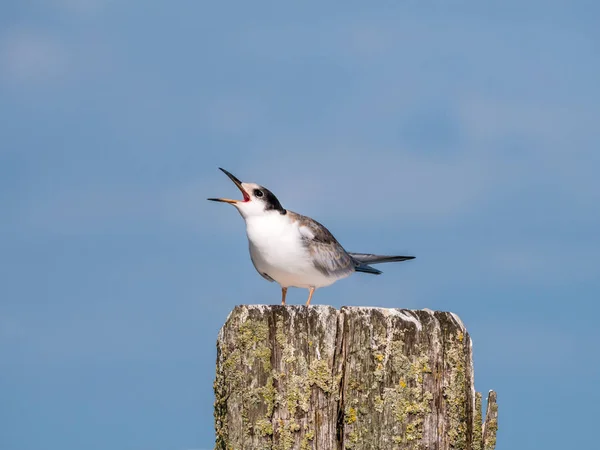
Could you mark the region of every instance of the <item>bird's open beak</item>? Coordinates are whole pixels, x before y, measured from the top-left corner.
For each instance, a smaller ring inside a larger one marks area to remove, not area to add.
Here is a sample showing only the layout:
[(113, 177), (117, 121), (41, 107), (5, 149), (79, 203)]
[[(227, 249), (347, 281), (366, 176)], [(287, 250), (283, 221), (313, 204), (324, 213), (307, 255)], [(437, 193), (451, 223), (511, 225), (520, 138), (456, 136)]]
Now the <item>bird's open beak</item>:
[(246, 202), (250, 200), (249, 196), (246, 192), (242, 185), (242, 182), (232, 174), (224, 169), (222, 168), (218, 168), (223, 172), (229, 177), (243, 194), (243, 200), (238, 200), (223, 198), (208, 198), (208, 200), (229, 203), (233, 204), (241, 202)]

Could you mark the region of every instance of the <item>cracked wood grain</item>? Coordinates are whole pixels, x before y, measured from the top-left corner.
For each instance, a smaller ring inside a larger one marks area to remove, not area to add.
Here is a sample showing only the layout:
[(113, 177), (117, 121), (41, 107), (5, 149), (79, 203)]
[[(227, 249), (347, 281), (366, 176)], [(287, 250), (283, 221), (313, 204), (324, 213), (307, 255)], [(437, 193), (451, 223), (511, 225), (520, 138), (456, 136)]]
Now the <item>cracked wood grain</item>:
[(217, 366), (215, 384), (215, 408), (216, 450), (265, 449), (277, 450), (300, 449), (459, 449), (494, 449), (497, 418), (495, 395), (490, 394), (485, 425), (481, 425), (481, 396), (474, 391), (471, 339), (459, 318), (451, 313), (422, 310), (346, 307), (339, 310), (326, 306), (286, 306), (245, 305), (234, 308), (220, 332), (217, 343)]

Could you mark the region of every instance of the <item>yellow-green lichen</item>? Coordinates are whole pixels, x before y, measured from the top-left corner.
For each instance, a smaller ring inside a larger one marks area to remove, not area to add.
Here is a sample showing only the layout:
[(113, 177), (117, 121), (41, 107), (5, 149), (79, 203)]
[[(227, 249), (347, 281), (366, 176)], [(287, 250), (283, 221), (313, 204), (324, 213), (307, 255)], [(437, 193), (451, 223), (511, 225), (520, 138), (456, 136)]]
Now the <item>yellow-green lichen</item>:
[(285, 379), (285, 383), (280, 383), (284, 387), (275, 401), (285, 405), (290, 415), (294, 416), (299, 407), (303, 412), (308, 412), (309, 408), (312, 387), (317, 385), (324, 393), (337, 395), (341, 375), (334, 376), (327, 360), (323, 359), (315, 359), (308, 364), (305, 353), (299, 352), (296, 357), (296, 351), (284, 332), (284, 324), (282, 319), (278, 319), (276, 323), (276, 341), (281, 350), (282, 358), (282, 371), (275, 376), (280, 380)]
[(357, 419), (357, 411), (354, 407), (350, 407), (346, 409), (345, 414), (345, 423), (349, 425), (354, 423)]
[(385, 371), (384, 366), (381, 362), (377, 362), (376, 367), (374, 373), (375, 378), (378, 382), (382, 382)]
[(268, 372), (272, 370), (271, 363), (271, 357), (272, 353), (270, 348), (266, 346), (258, 346), (254, 352), (254, 356), (262, 362), (264, 371)]
[(348, 389), (351, 391), (361, 391), (362, 389), (362, 384), (356, 379), (352, 377), (351, 377), (348, 382)]
[(225, 356), (225, 360), (223, 364), (224, 374), (228, 383), (232, 383), (234, 385), (238, 385), (243, 378), (243, 374), (240, 367), (242, 360), (242, 353), (237, 347), (232, 353), (227, 356)]
[(261, 388), (257, 388), (257, 393), (262, 396), (264, 403), (267, 407), (266, 416), (271, 417), (273, 413), (274, 407), (275, 405), (276, 391), (273, 384), (273, 378), (271, 375), (267, 380), (266, 384)]
[(255, 431), (255, 433), (261, 436), (269, 436), (273, 435), (273, 426), (271, 421), (267, 419), (259, 419), (256, 423), (254, 427)]
[(269, 329), (267, 323), (263, 321), (250, 318), (240, 324), (238, 328), (237, 340), (239, 344), (245, 347), (248, 347), (259, 342), (264, 341), (268, 338)]
[[(247, 317), (243, 322), (239, 322), (234, 332), (226, 336), (219, 348), (219, 356), (220, 362), (214, 385), (215, 397), (215, 410), (216, 448), (224, 448), (225, 443), (230, 443), (232, 438), (229, 434), (227, 412), (227, 404), (232, 401), (239, 403), (239, 413), (241, 418), (244, 435), (270, 436), (273, 432), (271, 422), (275, 401), (275, 396), (272, 376), (268, 377), (266, 383), (261, 386), (246, 386), (246, 379), (249, 372), (256, 370), (256, 365), (267, 373), (271, 371), (271, 350), (269, 346), (269, 331), (267, 322), (260, 318)], [(257, 415), (258, 411), (266, 411), (265, 415), (261, 413)], [(241, 319), (234, 316), (233, 321)]]
[(382, 397), (380, 396), (382, 395), (376, 395), (373, 401), (375, 410), (380, 413), (383, 412), (384, 408), (384, 402)]
[(399, 434), (395, 436), (395, 441), (399, 443), (408, 443), (420, 440), (423, 435), (423, 424), (425, 416), (431, 411), (430, 406), (433, 396), (430, 392), (423, 392), (421, 386), (418, 387), (390, 388), (385, 389), (384, 396), (384, 402), (390, 403), (395, 418), (398, 423), (404, 425), (404, 429)]
[(276, 325), (276, 339), (277, 343), (281, 346), (282, 350), (282, 361), (289, 364), (295, 362), (296, 358), (294, 354), (294, 347), (288, 343), (284, 330), (284, 324), (282, 318), (278, 318)]
[(473, 435), (473, 439), (472, 450), (482, 450), (483, 443), (482, 428), (482, 396), (480, 392), (476, 392), (475, 397), (475, 409), (474, 420)]
[(359, 441), (359, 436), (357, 431), (353, 431), (348, 434), (346, 441), (345, 439), (345, 449), (354, 449)]
[(311, 431), (305, 430), (305, 433), (302, 439), (301, 444), (301, 450), (309, 450), (311, 446), (310, 442), (314, 440), (315, 435), (314, 431)]
[(290, 366), (289, 374), (284, 372), (279, 374), (280, 380), (285, 378), (285, 383), (280, 383), (283, 388), (278, 395), (278, 400), (280, 404), (285, 405), (290, 416), (294, 416), (298, 408), (305, 412), (308, 411), (310, 399), (310, 383), (307, 375), (308, 369), (305, 357), (300, 354), (298, 358), (294, 357), (294, 348), (287, 340), (283, 330), (283, 321), (278, 319), (276, 327), (276, 341), (281, 346), (282, 354), (283, 370), (286, 371), (286, 366)]
[[(225, 443), (236, 448), (244, 443), (252, 443), (253, 447), (275, 450), (288, 450), (296, 448), (310, 449), (315, 438), (314, 421), (320, 422), (319, 413), (314, 418), (309, 408), (314, 394), (325, 395), (329, 400), (339, 397), (341, 374), (335, 374), (329, 358), (320, 358), (324, 343), (302, 330), (303, 324), (296, 329), (294, 318), (276, 317), (274, 333), (269, 331), (268, 320), (263, 317), (256, 318), (252, 313), (246, 316), (232, 315), (226, 334), (220, 341), (218, 370), (215, 387), (221, 408), (215, 407), (215, 423), (223, 438), (218, 440), (216, 448), (223, 449)], [(241, 435), (236, 427), (229, 436), (226, 421), (232, 405), (243, 430)]]
[(336, 377), (333, 376), (332, 371), (327, 361), (323, 359), (316, 359), (311, 362), (308, 373), (308, 381), (310, 386), (317, 385), (323, 392), (330, 394), (336, 392), (341, 378), (341, 374)]
[(418, 443), (423, 436), (423, 425), (425, 417), (431, 412), (432, 393), (424, 389), (424, 374), (432, 372), (428, 365), (429, 355), (419, 346), (417, 355), (408, 356), (404, 354), (404, 343), (400, 341), (393, 341), (391, 345), (391, 361), (395, 371), (401, 376), (396, 386), (384, 388), (383, 402), (390, 407), (396, 421), (400, 426), (398, 433), (393, 438), (394, 442), (400, 445), (404, 444), (406, 448), (418, 448)]
[[(390, 324), (383, 326), (374, 324), (369, 337), (371, 348), (370, 363), (372, 372), (361, 380), (350, 378), (346, 392), (346, 407), (344, 411), (345, 437), (345, 448), (351, 449), (356, 447), (359, 443), (366, 448), (376, 443), (381, 431), (380, 427), (385, 425), (386, 433), (390, 433), (391, 448), (418, 449), (423, 436), (425, 419), (431, 412), (433, 397), (426, 380), (433, 377), (427, 343), (421, 344), (415, 343), (412, 335), (407, 334), (408, 330), (390, 328)], [(365, 410), (369, 412), (365, 420), (362, 415), (352, 413)], [(357, 357), (358, 368), (363, 364), (362, 356)], [(354, 365), (352, 359), (348, 364), (351, 370)]]
[(485, 434), (486, 440), (484, 444), (484, 450), (494, 450), (496, 445), (496, 438), (498, 427), (498, 423), (497, 419), (498, 407), (496, 402), (487, 405), (490, 410), (491, 417), (495, 417), (487, 422), (486, 421), (485, 430)]
[(490, 438), (486, 439), (484, 450), (494, 450), (496, 446), (496, 435), (498, 427), (497, 424), (497, 420), (493, 419), (495, 420), (491, 420), (486, 428), (490, 430), (489, 433), (489, 437)]
[(306, 377), (295, 374), (291, 374), (288, 378), (286, 383), (284, 395), (285, 400), (285, 404), (290, 415), (293, 416), (296, 412), (297, 408), (299, 408), (305, 412), (309, 410), (310, 388)]
[(404, 342), (401, 340), (395, 340), (391, 342), (390, 349), (390, 357), (393, 369), (398, 373), (401, 374), (407, 373), (410, 367), (411, 363), (410, 357), (405, 354), (404, 349)]
[[(238, 345), (242, 351), (253, 349), (250, 353), (251, 357), (259, 359), (262, 363), (265, 371), (271, 371), (271, 350), (268, 344), (268, 339), (269, 331), (267, 323), (260, 321), (250, 319), (243, 323), (239, 327), (239, 334), (237, 340)], [(248, 362), (252, 365), (252, 360)]]
[(295, 434), (300, 430), (300, 425), (293, 419), (285, 421), (280, 419), (278, 424), (277, 431), (278, 439), (276, 439), (276, 443), (273, 447), (273, 450), (290, 450), (294, 447), (296, 440)]
[(450, 335), (445, 344), (445, 368), (447, 375), (443, 388), (443, 395), (445, 400), (447, 415), (449, 423), (447, 434), (450, 443), (454, 449), (466, 449), (467, 445), (467, 378), (465, 362), (464, 334), (458, 330), (454, 336)]

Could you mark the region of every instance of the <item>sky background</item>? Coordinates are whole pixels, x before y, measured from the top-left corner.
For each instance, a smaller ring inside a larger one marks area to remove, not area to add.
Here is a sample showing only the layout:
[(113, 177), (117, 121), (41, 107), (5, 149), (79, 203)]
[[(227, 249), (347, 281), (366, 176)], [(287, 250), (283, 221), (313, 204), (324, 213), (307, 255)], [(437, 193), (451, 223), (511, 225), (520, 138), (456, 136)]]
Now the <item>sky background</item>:
[[(230, 206), (205, 201), (207, 197), (240, 195), (217, 167), (224, 167), (243, 180), (268, 186), (286, 207), (324, 223), (349, 251), (416, 254), (413, 262), (382, 266), (383, 276), (356, 275), (315, 293), (314, 303), (450, 310), (460, 315), (473, 337), (477, 391), (497, 390), (501, 417), (497, 450), (595, 448), (600, 375), (599, 344), (600, 162), (600, 56), (599, 2), (587, 1), (476, 1), (286, 2), (181, 2), (85, 0), (11, 0), (0, 2), (0, 446), (4, 450), (187, 450), (213, 448), (212, 388), (216, 336), (229, 311), (239, 303), (279, 303), (280, 289), (258, 276), (250, 262), (242, 218)], [(289, 303), (305, 302), (305, 290), (290, 290)]]

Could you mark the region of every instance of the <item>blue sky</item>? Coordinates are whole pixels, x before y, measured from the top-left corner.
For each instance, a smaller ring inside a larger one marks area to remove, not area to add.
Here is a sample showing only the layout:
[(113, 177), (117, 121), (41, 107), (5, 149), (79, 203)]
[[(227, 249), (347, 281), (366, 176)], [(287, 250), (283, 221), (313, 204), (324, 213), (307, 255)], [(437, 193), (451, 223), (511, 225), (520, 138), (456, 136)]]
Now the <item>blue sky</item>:
[[(344, 6), (311, 2), (178, 2), (87, 0), (18, 0), (0, 4), (0, 393), (0, 447), (7, 450), (180, 450), (213, 448), (212, 400), (216, 334), (232, 307), (241, 303), (278, 303), (280, 291), (255, 273), (248, 256), (242, 218), (230, 207), (205, 201), (206, 197), (235, 195), (236, 189), (216, 167), (222, 166), (246, 181), (261, 183), (276, 193), (285, 207), (321, 220), (350, 251), (416, 254), (415, 262), (385, 266), (382, 277), (356, 275), (315, 293), (314, 303), (451, 310), (461, 316), (473, 338), (478, 391), (497, 390), (501, 413), (497, 450), (593, 448), (600, 368), (597, 355), (600, 282), (597, 260), (600, 249), (599, 57), (598, 4), (590, 1), (420, 2), (344, 2)], [(294, 290), (287, 295), (291, 304), (305, 301), (306, 291)]]

